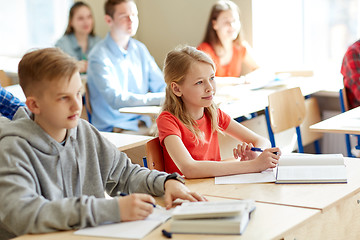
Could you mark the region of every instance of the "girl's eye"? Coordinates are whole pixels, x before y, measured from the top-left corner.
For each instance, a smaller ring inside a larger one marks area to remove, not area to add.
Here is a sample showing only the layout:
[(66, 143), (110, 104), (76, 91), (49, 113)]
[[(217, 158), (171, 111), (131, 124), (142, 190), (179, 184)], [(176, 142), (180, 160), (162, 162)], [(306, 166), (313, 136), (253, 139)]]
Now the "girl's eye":
[(200, 81), (196, 82), (196, 85), (199, 85), (203, 83), (203, 81)]
[(211, 77), (210, 78), (211, 81), (215, 80), (215, 77), (213, 76)]

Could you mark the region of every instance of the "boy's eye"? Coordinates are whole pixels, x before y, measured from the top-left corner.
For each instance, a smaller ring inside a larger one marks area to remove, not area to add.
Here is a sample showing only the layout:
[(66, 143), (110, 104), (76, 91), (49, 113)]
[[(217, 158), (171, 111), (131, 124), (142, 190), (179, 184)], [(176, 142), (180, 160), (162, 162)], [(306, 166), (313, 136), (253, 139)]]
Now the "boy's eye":
[(211, 81), (215, 80), (215, 77), (213, 76), (211, 77), (210, 78)]
[(203, 81), (200, 81), (196, 82), (196, 85), (199, 85), (203, 83)]

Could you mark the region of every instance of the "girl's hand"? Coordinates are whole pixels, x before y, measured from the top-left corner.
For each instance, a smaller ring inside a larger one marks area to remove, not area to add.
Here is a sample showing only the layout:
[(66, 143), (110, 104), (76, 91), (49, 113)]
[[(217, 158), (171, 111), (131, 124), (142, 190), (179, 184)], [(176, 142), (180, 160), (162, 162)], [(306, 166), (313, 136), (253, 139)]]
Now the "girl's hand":
[(273, 148), (269, 148), (264, 150), (254, 161), (258, 169), (258, 171), (263, 171), (269, 168), (275, 168), (278, 163), (281, 153), (280, 149), (277, 147)]
[(256, 152), (252, 151), (251, 150), (252, 147), (254, 147), (252, 143), (246, 144), (248, 143), (243, 142), (243, 143), (237, 145), (237, 148), (234, 148), (233, 151), (234, 158), (236, 159), (240, 158), (240, 161), (243, 161), (255, 159), (258, 155)]

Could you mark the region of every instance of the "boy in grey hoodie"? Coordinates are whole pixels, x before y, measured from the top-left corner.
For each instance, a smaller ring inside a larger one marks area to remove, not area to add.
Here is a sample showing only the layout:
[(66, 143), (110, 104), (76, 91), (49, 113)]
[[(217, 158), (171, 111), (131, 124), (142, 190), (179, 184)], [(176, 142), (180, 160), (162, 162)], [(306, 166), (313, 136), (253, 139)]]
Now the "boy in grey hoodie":
[[(28, 233), (38, 233), (74, 229), (98, 225), (107, 222), (133, 221), (146, 218), (153, 210), (151, 203), (155, 202), (154, 198), (148, 194), (165, 197), (166, 208), (170, 208), (173, 201), (178, 198), (194, 201), (206, 200), (200, 195), (190, 191), (187, 187), (164, 172), (152, 171), (131, 163), (130, 159), (102, 136), (91, 124), (79, 118), (82, 109), (81, 92), (81, 81), (76, 61), (57, 48), (48, 48), (27, 53), (20, 62), (18, 71), (21, 86), (27, 98), (26, 103), (30, 111), (20, 107), (12, 121), (2, 117), (0, 123), (0, 240)], [(127, 197), (115, 197), (118, 192), (129, 193)], [(104, 199), (104, 191), (115, 198)]]

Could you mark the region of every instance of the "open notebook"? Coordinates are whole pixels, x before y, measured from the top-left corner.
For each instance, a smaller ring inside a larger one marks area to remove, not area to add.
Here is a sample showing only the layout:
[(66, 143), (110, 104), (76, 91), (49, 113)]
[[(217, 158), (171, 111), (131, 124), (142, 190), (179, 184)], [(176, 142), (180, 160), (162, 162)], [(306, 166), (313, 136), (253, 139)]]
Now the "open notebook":
[(154, 210), (152, 214), (148, 216), (145, 220), (126, 222), (107, 224), (102, 225), (95, 227), (81, 229), (74, 232), (74, 234), (79, 235), (93, 236), (102, 237), (123, 238), (130, 239), (140, 239), (144, 237), (160, 225), (168, 220), (171, 216), (172, 210), (167, 210), (164, 208), (160, 208), (157, 206)]
[(287, 183), (347, 183), (347, 174), (346, 167), (344, 163), (344, 159), (342, 154), (291, 154), (289, 155), (281, 155), (277, 168), (266, 170), (260, 173), (256, 173), (242, 174), (219, 177), (215, 177), (215, 184), (228, 184), (251, 183), (262, 183), (266, 182)]

